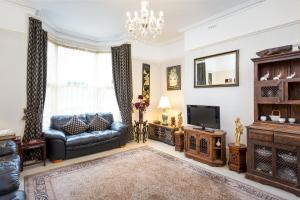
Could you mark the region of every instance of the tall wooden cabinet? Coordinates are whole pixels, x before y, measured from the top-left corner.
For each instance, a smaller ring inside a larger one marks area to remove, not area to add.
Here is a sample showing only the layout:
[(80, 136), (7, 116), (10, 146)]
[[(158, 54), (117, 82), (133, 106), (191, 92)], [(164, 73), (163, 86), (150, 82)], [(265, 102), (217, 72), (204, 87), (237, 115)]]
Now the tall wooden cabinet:
[[(300, 51), (283, 54), (253, 59), (254, 65), (254, 123), (247, 128), (247, 172), (246, 177), (253, 180), (281, 188), (300, 195)], [(273, 111), (279, 112), (282, 118), (295, 118), (297, 123), (291, 124), (289, 122), (281, 123), (271, 121), (270, 116)], [(271, 74), (269, 80), (261, 81), (260, 77), (267, 73)], [(267, 121), (264, 122), (260, 121), (260, 116), (267, 116)], [(291, 79), (286, 79), (286, 77), (295, 72), (295, 77)], [(278, 80), (273, 80), (273, 78), (281, 73), (281, 78)]]

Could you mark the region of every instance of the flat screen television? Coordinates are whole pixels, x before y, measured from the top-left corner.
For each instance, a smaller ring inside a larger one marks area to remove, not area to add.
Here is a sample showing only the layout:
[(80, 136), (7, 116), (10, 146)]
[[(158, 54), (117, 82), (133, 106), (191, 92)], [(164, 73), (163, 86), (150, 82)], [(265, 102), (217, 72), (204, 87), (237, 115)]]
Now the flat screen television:
[(220, 129), (220, 107), (218, 106), (214, 106), (194, 105), (187, 105), (187, 123), (191, 125), (200, 126), (203, 128), (206, 127), (204, 128)]

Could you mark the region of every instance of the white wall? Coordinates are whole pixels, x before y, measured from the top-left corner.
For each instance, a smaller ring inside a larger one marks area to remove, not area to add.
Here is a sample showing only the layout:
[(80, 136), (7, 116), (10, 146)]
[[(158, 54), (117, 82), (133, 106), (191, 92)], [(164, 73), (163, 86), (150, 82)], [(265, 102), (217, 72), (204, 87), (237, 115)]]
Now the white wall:
[(222, 18), (205, 23), (200, 26), (189, 29), (185, 32), (185, 50), (190, 50), (196, 48), (214, 44), (220, 42), (227, 40), (236, 38), (244, 35), (253, 33), (283, 25), (300, 21), (300, 14), (299, 10), (300, 6), (300, 0), (266, 0), (247, 8), (246, 8), (236, 13), (222, 17)]
[[(183, 57), (178, 57), (180, 58), (176, 58), (169, 60), (163, 61), (162, 60), (160, 64), (161, 68), (161, 73), (160, 71), (161, 77), (161, 95), (164, 96), (168, 96), (170, 101), (171, 107), (168, 111), (169, 115), (169, 121), (171, 116), (177, 116), (179, 112), (182, 112), (183, 108), (183, 86), (184, 80), (183, 82), (184, 61)], [(167, 90), (167, 67), (176, 66), (181, 64), (181, 90)], [(161, 117), (159, 114), (159, 118), (161, 121)]]
[(0, 29), (0, 90), (1, 94), (0, 101), (0, 129), (7, 129), (9, 128), (13, 130), (19, 135), (23, 134), (24, 125), (24, 121), (22, 120), (23, 114), (23, 110), (26, 105), (26, 56), (27, 38), (24, 33), (17, 32)]
[(3, 1), (1, 1), (0, 4), (0, 90), (1, 94), (0, 99), (0, 129), (11, 129), (16, 132), (17, 135), (22, 135), (24, 128), (24, 121), (22, 120), (23, 114), (23, 110), (26, 105), (26, 69), (27, 47), (28, 17), (34, 13), (33, 10), (22, 8)]
[[(233, 40), (227, 41), (206, 47), (197, 48), (196, 50), (186, 52), (185, 59), (185, 67), (184, 78), (185, 82), (183, 90), (184, 104), (211, 105), (220, 106), (221, 114), (221, 128), (227, 132), (227, 142), (234, 142), (234, 121), (236, 117), (240, 117), (243, 124), (248, 125), (253, 122), (254, 109), (253, 94), (254, 83), (253, 85), (254, 69), (251, 58), (256, 57), (255, 53), (263, 49), (285, 45), (299, 43), (300, 39), (300, 23), (298, 24), (258, 33), (258, 34), (241, 37)], [(230, 51), (240, 49), (239, 65), (240, 73), (239, 72), (240, 83), (240, 87), (201, 88), (193, 88), (193, 62), (194, 58)], [(246, 133), (241, 138), (241, 143), (246, 143)]]
[(22, 7), (16, 6), (16, 4), (13, 4), (3, 0), (1, 1), (0, 2), (0, 28), (17, 32), (21, 32), (22, 33), (27, 32), (28, 22), (28, 15), (32, 15), (34, 14), (34, 10)]
[[(145, 63), (150, 65), (150, 105), (144, 115), (144, 120), (147, 120), (151, 122), (154, 120), (158, 119), (158, 111), (157, 106), (159, 102), (160, 94), (161, 96), (160, 87), (161, 83), (160, 82), (160, 67), (159, 63), (145, 58), (139, 58), (133, 57), (132, 59), (132, 63), (133, 85), (133, 101), (136, 101), (138, 96), (142, 94), (142, 64)], [(133, 116), (133, 120), (138, 120), (138, 111), (134, 110)]]
[[(169, 119), (168, 120), (170, 121), (171, 116), (175, 116), (177, 121), (177, 116), (179, 112), (182, 112), (184, 108), (182, 107), (184, 106), (183, 101), (183, 90), (184, 78), (183, 74), (185, 66), (184, 65), (184, 44), (183, 40), (178, 40), (178, 41), (164, 45), (160, 47), (160, 69), (161, 67), (160, 76), (160, 80), (161, 96), (168, 96), (170, 101), (171, 107), (168, 111), (169, 115)], [(176, 66), (181, 64), (181, 90), (167, 90), (167, 67)], [(162, 111), (158, 109), (158, 120), (162, 120), (161, 115)]]
[[(142, 94), (142, 67), (143, 63), (150, 64), (150, 105), (146, 111), (144, 115), (144, 120), (147, 120), (151, 122), (158, 119), (158, 115), (159, 111), (157, 108), (161, 94), (160, 87), (161, 83), (160, 82), (161, 73), (160, 75), (160, 66), (159, 62), (160, 58), (160, 49), (157, 47), (142, 43), (138, 42), (132, 42), (132, 63), (133, 85), (133, 101), (136, 101), (138, 96)], [(138, 111), (134, 110), (133, 116), (133, 120), (138, 120)]]

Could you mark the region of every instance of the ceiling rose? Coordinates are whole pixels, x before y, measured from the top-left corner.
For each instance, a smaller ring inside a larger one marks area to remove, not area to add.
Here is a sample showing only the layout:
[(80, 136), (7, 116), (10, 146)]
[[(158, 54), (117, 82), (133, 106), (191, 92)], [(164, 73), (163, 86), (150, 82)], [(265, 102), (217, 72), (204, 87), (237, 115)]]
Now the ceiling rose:
[(156, 38), (157, 36), (161, 34), (164, 23), (163, 16), (163, 12), (159, 11), (158, 17), (156, 17), (153, 10), (149, 10), (150, 4), (148, 0), (142, 0), (141, 3), (141, 9), (139, 14), (137, 11), (134, 11), (133, 15), (129, 12), (127, 12), (127, 14), (126, 27), (130, 38), (137, 40), (152, 39)]

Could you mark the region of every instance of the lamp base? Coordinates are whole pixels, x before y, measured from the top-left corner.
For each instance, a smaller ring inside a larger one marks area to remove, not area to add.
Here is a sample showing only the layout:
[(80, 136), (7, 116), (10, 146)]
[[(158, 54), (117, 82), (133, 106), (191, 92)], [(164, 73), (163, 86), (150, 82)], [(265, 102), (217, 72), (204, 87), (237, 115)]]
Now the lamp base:
[(162, 125), (168, 125), (168, 115), (165, 111), (162, 115)]

